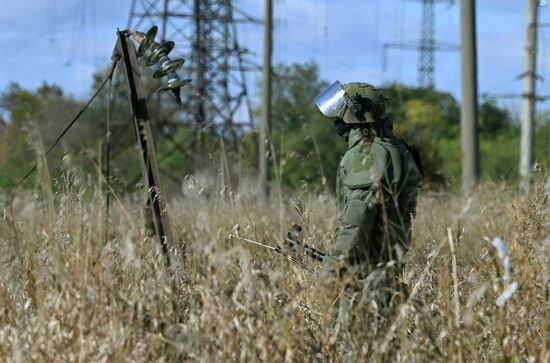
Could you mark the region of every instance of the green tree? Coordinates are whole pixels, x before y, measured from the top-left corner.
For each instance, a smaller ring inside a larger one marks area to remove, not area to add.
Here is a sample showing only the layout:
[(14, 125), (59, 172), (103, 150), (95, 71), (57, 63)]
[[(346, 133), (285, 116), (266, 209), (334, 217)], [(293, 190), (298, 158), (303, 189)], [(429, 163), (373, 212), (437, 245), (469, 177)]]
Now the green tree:
[[(390, 97), (388, 104), (388, 112), (393, 116), (396, 133), (411, 143), (417, 144), (420, 150), (428, 182), (458, 184), (460, 180), (461, 168), (460, 131), (459, 127), (460, 119), (460, 104), (448, 93), (438, 91), (432, 88), (417, 88), (396, 84), (391, 84), (383, 87), (385, 94)], [(514, 181), (517, 177), (517, 163), (519, 151), (519, 130), (509, 111), (498, 106), (495, 99), (483, 96), (479, 108), (480, 151), (481, 175), (482, 179), (496, 179)]]
[(479, 129), (482, 134), (489, 136), (495, 136), (501, 132), (511, 127), (512, 122), (512, 118), (509, 111), (503, 108), (499, 108), (496, 102), (496, 99), (485, 95), (482, 96), (482, 101), (479, 107)]
[(453, 180), (459, 169), (448, 169), (449, 165), (455, 165), (455, 158), (460, 156), (456, 152), (453, 141), (459, 136), (459, 124), (460, 114), (459, 105), (451, 94), (438, 91), (432, 88), (418, 88), (392, 83), (382, 87), (384, 93), (389, 99), (387, 103), (387, 114), (392, 117), (396, 134), (405, 139), (408, 143), (416, 145), (420, 151), (425, 173), (426, 182), (437, 183)]
[[(57, 86), (45, 83), (34, 91), (26, 90), (15, 84), (10, 85), (7, 90), (0, 94), (0, 108), (7, 118), (5, 125), (0, 134), (2, 153), (0, 159), (0, 185), (5, 188), (10, 188), (34, 165), (36, 156), (29, 146), (36, 141), (32, 136), (32, 132), (37, 131), (40, 135), (45, 149), (49, 148), (85, 103), (64, 95), (62, 89)], [(102, 146), (105, 136), (106, 104), (106, 95), (103, 100), (101, 96), (92, 104), (61, 140), (59, 144), (51, 153), (48, 158), (50, 171), (53, 178), (58, 178), (65, 167), (62, 164), (63, 154), (71, 154), (71, 164), (84, 174), (97, 173), (96, 169), (101, 163), (99, 159), (102, 155)]]
[(548, 175), (550, 170), (550, 111), (545, 111), (539, 113), (536, 120), (536, 127), (534, 156), (535, 162), (539, 164), (545, 174)]
[(314, 62), (304, 64), (280, 65), (275, 66), (275, 79), (273, 85), (273, 113), (272, 140), (276, 154), (277, 170), (273, 170), (273, 179), (278, 171), (283, 183), (292, 188), (299, 188), (306, 184), (314, 187), (324, 185), (332, 190), (334, 187), (337, 167), (341, 156), (346, 148), (345, 142), (335, 133), (331, 120), (322, 115), (314, 104), (313, 99), (327, 86), (326, 82), (320, 80), (318, 68)]
[[(280, 180), (286, 187), (299, 188), (304, 186), (333, 188), (339, 161), (346, 148), (345, 142), (337, 136), (331, 121), (319, 112), (313, 102), (314, 98), (328, 83), (320, 79), (318, 67), (311, 62), (304, 64), (276, 65), (273, 87), (273, 119), (271, 137), (273, 149), (272, 180)], [(396, 134), (419, 147), (425, 168), (427, 181), (431, 183), (458, 183), (460, 179), (459, 103), (451, 94), (430, 88), (418, 88), (392, 83), (381, 87), (388, 97), (387, 114), (393, 118)], [(158, 113), (153, 106), (150, 110), (151, 118), (161, 125), (155, 136), (160, 166), (165, 185), (178, 186), (184, 175), (206, 168), (219, 168), (222, 162), (230, 166), (228, 171), (235, 181), (248, 170), (253, 172), (257, 164), (257, 134), (247, 131), (236, 136), (223, 133), (222, 128), (214, 126), (200, 132), (197, 127), (181, 125), (182, 108), (175, 107), (169, 95), (164, 95)], [(10, 188), (34, 164), (35, 156), (29, 147), (28, 130), (37, 126), (46, 148), (50, 145), (83, 105), (83, 102), (67, 97), (58, 86), (45, 84), (35, 91), (26, 90), (12, 83), (0, 96), (0, 188)], [(519, 127), (509, 111), (498, 106), (494, 99), (483, 96), (479, 110), (481, 164), (482, 179), (517, 180), (517, 161), (519, 153)], [(55, 179), (62, 170), (61, 161), (64, 153), (70, 153), (73, 164), (77, 164), (83, 173), (96, 173), (100, 157), (104, 158), (105, 125), (108, 103), (108, 92), (104, 91), (81, 117), (50, 157), (50, 169)], [(111, 182), (118, 191), (132, 188), (141, 177), (135, 145), (135, 137), (125, 88), (115, 77), (111, 105)], [(550, 112), (538, 114), (536, 129), (535, 159), (546, 171), (549, 166)], [(100, 71), (94, 77), (93, 90), (97, 90), (105, 76), (105, 71)], [(154, 83), (145, 82), (146, 93), (153, 94)], [(185, 90), (184, 99), (191, 97)]]

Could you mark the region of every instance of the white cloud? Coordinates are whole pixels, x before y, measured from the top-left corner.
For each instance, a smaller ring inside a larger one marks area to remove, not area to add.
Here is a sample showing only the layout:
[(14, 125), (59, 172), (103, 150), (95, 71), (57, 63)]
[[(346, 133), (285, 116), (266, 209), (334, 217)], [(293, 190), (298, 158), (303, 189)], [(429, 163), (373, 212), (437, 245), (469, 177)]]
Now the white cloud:
[[(275, 0), (274, 62), (305, 62), (313, 60), (319, 63), (322, 78), (331, 81), (337, 78), (343, 82), (361, 80), (378, 84), (394, 80), (416, 85), (418, 52), (393, 50), (389, 54), (387, 71), (382, 70), (382, 53), (384, 41), (417, 40), (420, 34), (421, 4), (399, 0), (387, 1), (349, 0), (345, 1), (319, 0)], [(94, 0), (86, 3), (95, 5), (95, 18), (91, 8), (86, 13), (85, 30), (79, 26), (81, 1), (57, 0), (11, 1), (0, 1), (0, 51), (4, 51), (0, 61), (0, 68), (11, 70), (0, 74), (0, 90), (10, 81), (19, 81), (23, 86), (40, 84), (42, 79), (62, 85), (69, 92), (81, 97), (88, 95), (91, 79), (87, 81), (82, 77), (91, 77), (95, 66), (107, 68), (116, 38), (115, 33), (117, 27), (123, 28), (126, 24), (131, 1)], [(481, 92), (496, 86), (507, 92), (521, 93), (521, 82), (514, 82), (513, 78), (522, 72), (525, 7), (525, 3), (514, 0), (486, 0), (478, 2), (478, 39), (479, 83)], [(436, 78), (438, 87), (452, 92), (457, 98), (460, 93), (460, 53), (438, 53), (436, 57)], [(448, 9), (441, 5), (436, 6), (437, 25), (437, 38), (448, 43), (459, 43), (459, 3), (455, 2), (454, 6)], [(241, 44), (256, 53), (255, 62), (261, 65), (263, 27), (255, 26), (238, 26)], [(263, 0), (234, 0), (236, 7), (259, 19), (263, 18)], [(63, 66), (67, 60), (73, 61), (70, 67)], [(499, 86), (504, 80), (510, 80), (509, 85)], [(178, 45), (187, 49), (188, 45)], [(14, 51), (7, 52), (8, 47)]]

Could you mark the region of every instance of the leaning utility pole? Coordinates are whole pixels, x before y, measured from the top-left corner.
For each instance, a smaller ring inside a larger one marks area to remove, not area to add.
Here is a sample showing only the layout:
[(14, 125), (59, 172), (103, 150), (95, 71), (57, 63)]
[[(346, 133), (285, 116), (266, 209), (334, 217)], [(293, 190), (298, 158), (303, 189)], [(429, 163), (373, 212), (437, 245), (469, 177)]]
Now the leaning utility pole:
[(139, 152), (139, 158), (144, 184), (148, 194), (148, 205), (151, 209), (153, 225), (164, 256), (167, 268), (171, 267), (172, 262), (173, 239), (165, 199), (160, 190), (161, 186), (160, 174), (156, 154), (147, 107), (146, 96), (141, 80), (138, 62), (134, 44), (128, 40), (129, 31), (117, 31), (118, 40), (113, 55), (113, 59), (122, 59), (129, 91), (129, 99), (132, 111), (133, 121), (133, 126)]
[(461, 94), (462, 98), (461, 107), (461, 140), (462, 162), (462, 190), (464, 194), (469, 194), (473, 191), (479, 180), (479, 151), (478, 128), (477, 80), (477, 65), (476, 32), (475, 0), (461, 0), (460, 4), (461, 18)]
[(264, 33), (263, 75), (262, 80), (262, 115), (260, 127), (259, 138), (259, 183), (260, 191), (267, 196), (268, 188), (268, 151), (271, 120), (271, 88), (272, 84), (271, 79), (272, 36), (272, 0), (265, 0)]
[(527, 0), (527, 26), (525, 52), (524, 88), (521, 127), (520, 166), (519, 164), (520, 176), (520, 189), (526, 193), (529, 189), (532, 175), (531, 173), (533, 158), (534, 128), (536, 89), (536, 68), (537, 46), (537, 34), (538, 0)]

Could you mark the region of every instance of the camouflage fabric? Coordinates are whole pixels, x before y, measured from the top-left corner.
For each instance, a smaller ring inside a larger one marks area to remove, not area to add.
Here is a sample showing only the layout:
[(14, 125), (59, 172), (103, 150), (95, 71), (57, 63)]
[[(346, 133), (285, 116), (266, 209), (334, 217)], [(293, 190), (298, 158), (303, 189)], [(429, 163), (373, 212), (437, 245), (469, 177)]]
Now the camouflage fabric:
[(354, 115), (348, 107), (346, 107), (340, 117), (344, 122), (349, 124), (366, 123), (373, 123), (382, 118), (385, 112), (385, 103), (387, 99), (380, 90), (369, 84), (361, 82), (353, 82), (345, 84), (343, 88), (350, 97), (356, 101), (361, 108), (361, 114), (359, 118)]
[[(334, 248), (330, 253), (359, 279), (364, 278), (380, 264), (393, 260), (403, 262), (405, 252), (409, 249), (411, 233), (411, 220), (415, 213), (418, 187), (421, 179), (418, 168), (406, 144), (385, 128), (379, 137), (370, 128), (351, 128), (348, 140), (348, 149), (339, 166), (337, 180), (337, 198), (340, 226), (336, 235)], [(324, 263), (322, 276), (326, 279), (334, 276), (336, 267), (333, 259)]]

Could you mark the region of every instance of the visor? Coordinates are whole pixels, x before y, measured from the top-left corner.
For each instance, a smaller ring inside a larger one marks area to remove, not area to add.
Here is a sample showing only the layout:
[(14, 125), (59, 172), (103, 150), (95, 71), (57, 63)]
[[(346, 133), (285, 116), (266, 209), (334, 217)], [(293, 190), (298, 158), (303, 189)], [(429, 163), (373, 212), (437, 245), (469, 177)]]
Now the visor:
[(338, 116), (346, 104), (345, 91), (342, 84), (337, 80), (332, 85), (327, 88), (314, 98), (314, 102), (323, 115), (330, 117), (334, 117)]

